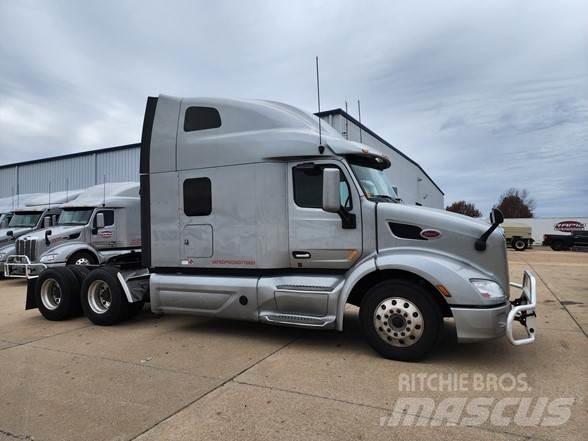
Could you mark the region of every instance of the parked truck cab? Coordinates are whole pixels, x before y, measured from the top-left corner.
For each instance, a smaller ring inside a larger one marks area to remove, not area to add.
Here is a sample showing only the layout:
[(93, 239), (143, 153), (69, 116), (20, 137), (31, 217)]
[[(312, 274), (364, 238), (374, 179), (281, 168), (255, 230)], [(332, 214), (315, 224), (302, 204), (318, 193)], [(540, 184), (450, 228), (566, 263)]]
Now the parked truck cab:
[(18, 238), (32, 231), (36, 231), (55, 224), (61, 211), (61, 204), (66, 201), (74, 198), (80, 193), (70, 192), (60, 192), (51, 194), (40, 194), (22, 195), (18, 198), (24, 202), (22, 206), (15, 209), (10, 215), (10, 219), (5, 228), (0, 229), (0, 276), (4, 277), (6, 265), (10, 257), (16, 253), (16, 249), (15, 245)]
[[(110, 266), (91, 271), (79, 290), (84, 313), (96, 324), (112, 324), (126, 317), (129, 305), (149, 299), (152, 311), (255, 321), (271, 324), (342, 331), (346, 304), (358, 305), (360, 325), (370, 345), (384, 357), (405, 360), (419, 359), (432, 350), (441, 334), (444, 317), (453, 317), (459, 342), (472, 342), (506, 336), (515, 345), (534, 341), (535, 282), (531, 273), (524, 273), (521, 298), (512, 305), (509, 299), (509, 277), (504, 236), (498, 226), (504, 219), (496, 209), (490, 224), (445, 211), (401, 205), (383, 170), (390, 166), (390, 158), (374, 148), (346, 140), (329, 126), (289, 105), (274, 102), (200, 98), (178, 98), (163, 95), (148, 99), (142, 135), (140, 169), (142, 258), (147, 274), (136, 275)], [(58, 275), (42, 273), (29, 288), (29, 307), (38, 307), (46, 317), (51, 316), (40, 303), (49, 295), (43, 288)], [(513, 321), (524, 324), (525, 338), (512, 336)]]
[(58, 221), (50, 228), (41, 230), (24, 235), (16, 241), (16, 251), (11, 263), (7, 263), (5, 273), (7, 277), (33, 276), (38, 275), (44, 268), (68, 265), (94, 265), (105, 262), (114, 257), (134, 253), (138, 256), (140, 250), (139, 185), (135, 182), (120, 182), (94, 186), (82, 191), (76, 199), (62, 205)]

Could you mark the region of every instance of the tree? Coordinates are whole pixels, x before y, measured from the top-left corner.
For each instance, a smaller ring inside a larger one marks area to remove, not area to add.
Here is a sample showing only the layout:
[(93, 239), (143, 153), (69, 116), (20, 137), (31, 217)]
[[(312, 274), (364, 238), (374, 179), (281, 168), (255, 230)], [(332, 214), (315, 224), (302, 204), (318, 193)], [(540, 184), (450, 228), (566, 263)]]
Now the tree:
[(447, 209), (445, 210), (461, 214), (472, 217), (479, 217), (483, 214), (477, 209), (473, 203), (469, 203), (463, 200), (453, 203), (445, 208)]
[(505, 218), (530, 218), (534, 217), (534, 211), (536, 207), (535, 201), (529, 197), (528, 191), (524, 189), (520, 190), (515, 188), (510, 188), (501, 195), (499, 202), (495, 207), (501, 210)]

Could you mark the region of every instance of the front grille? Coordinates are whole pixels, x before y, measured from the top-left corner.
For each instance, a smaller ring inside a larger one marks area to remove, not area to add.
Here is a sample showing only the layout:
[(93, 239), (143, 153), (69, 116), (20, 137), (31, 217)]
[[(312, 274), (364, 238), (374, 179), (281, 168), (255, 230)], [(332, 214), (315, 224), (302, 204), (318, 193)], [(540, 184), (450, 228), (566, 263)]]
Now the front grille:
[(19, 239), (16, 243), (16, 255), (24, 255), (28, 257), (33, 262), (36, 258), (36, 240), (23, 239)]

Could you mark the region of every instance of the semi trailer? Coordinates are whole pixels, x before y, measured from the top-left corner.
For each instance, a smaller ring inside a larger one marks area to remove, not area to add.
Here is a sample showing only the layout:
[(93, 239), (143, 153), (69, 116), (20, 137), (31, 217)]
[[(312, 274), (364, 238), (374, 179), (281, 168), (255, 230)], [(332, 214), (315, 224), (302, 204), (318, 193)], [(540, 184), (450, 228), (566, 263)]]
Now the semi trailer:
[(4, 268), (4, 277), (28, 277), (37, 275), (47, 267), (71, 265), (94, 265), (104, 263), (115, 258), (139, 259), (141, 241), (140, 232), (140, 211), (139, 184), (135, 182), (119, 182), (93, 186), (80, 193), (73, 201), (63, 204), (57, 222), (50, 228), (39, 230), (23, 235), (16, 240), (14, 254), (8, 255)]
[(533, 246), (534, 240), (532, 236), (532, 227), (524, 224), (510, 223), (502, 225), (507, 245), (512, 247), (515, 251), (523, 251)]
[[(418, 360), (434, 349), (446, 318), (453, 318), (459, 342), (476, 342), (505, 336), (515, 346), (535, 341), (536, 284), (534, 276), (525, 270), (521, 284), (510, 283), (501, 211), (493, 210), (490, 224), (454, 213), (396, 203), (395, 193), (383, 171), (390, 166), (390, 160), (376, 149), (343, 139), (334, 129), (296, 108), (278, 102), (161, 96), (148, 98), (141, 141), (140, 178), (142, 263), (120, 262), (84, 267), (47, 268), (28, 282), (26, 309), (37, 308), (48, 320), (62, 320), (81, 311), (97, 325), (112, 325), (127, 318), (149, 301), (152, 312), (226, 318), (305, 328), (343, 330), (346, 304), (358, 305), (362, 331), (371, 347), (387, 359)], [(511, 300), (510, 288), (520, 291), (520, 297)], [(522, 325), (516, 335), (513, 331), (515, 321)]]
[(50, 194), (40, 194), (20, 195), (18, 200), (23, 201), (23, 205), (10, 213), (10, 220), (6, 228), (0, 229), (0, 277), (4, 277), (6, 263), (9, 256), (15, 254), (15, 244), (17, 239), (21, 236), (33, 231), (39, 230), (50, 226), (56, 223), (57, 218), (61, 211), (61, 205), (76, 198), (80, 194), (80, 190), (71, 192), (58, 192)]

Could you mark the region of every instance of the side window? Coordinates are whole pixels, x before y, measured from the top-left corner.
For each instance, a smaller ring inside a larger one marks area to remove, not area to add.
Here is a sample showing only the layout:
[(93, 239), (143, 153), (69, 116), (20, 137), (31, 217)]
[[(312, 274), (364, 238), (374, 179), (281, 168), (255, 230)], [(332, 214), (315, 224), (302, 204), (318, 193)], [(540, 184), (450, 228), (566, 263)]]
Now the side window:
[[(101, 213), (104, 215), (104, 221), (105, 227), (114, 225), (114, 210), (101, 210), (96, 213), (96, 214)], [(96, 229), (97, 225), (97, 219), (95, 215), (93, 222), (93, 225)]]
[(205, 177), (201, 178), (196, 178), (186, 179), (183, 183), (183, 197), (184, 213), (188, 216), (206, 216), (211, 214), (212, 208), (211, 183), (210, 179)]
[[(294, 200), (299, 207), (308, 208), (322, 208), (322, 174), (323, 166), (319, 167), (298, 166), (293, 168), (293, 178)], [(341, 199), (341, 205), (348, 210), (352, 209), (351, 195), (349, 185), (343, 173), (341, 173), (340, 189)]]
[(209, 129), (217, 128), (221, 126), (221, 122), (220, 115), (217, 109), (209, 107), (194, 107), (188, 107), (185, 113), (184, 127), (184, 131), (188, 132)]

